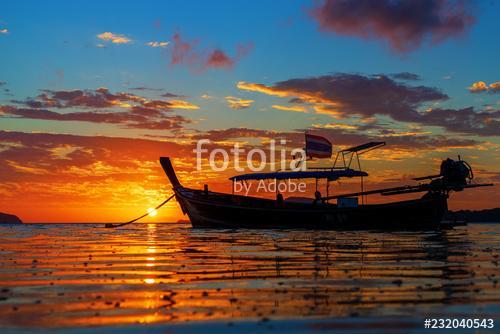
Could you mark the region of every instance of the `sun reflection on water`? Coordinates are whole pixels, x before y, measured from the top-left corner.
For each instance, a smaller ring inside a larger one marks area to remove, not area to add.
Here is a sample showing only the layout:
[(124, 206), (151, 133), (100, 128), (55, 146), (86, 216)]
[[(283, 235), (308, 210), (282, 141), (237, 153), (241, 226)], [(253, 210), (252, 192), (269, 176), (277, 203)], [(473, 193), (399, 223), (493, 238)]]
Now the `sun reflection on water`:
[(500, 240), (500, 234), (489, 231), (492, 227), (466, 227), (449, 231), (427, 232), (383, 233), (338, 231), (222, 231), (189, 229), (180, 224), (139, 224), (122, 230), (103, 231), (96, 243), (96, 230), (85, 226), (45, 227), (37, 231), (26, 227), (10, 228), (0, 227), (0, 264), (0, 298), (0, 327), (11, 325), (42, 328), (178, 321), (221, 320), (258, 318), (347, 317), (355, 312), (362, 316), (414, 316), (414, 305), (430, 305), (451, 318), (454, 311), (446, 305), (460, 305), (460, 311), (474, 312), (470, 307), (480, 302), (485, 311), (492, 314), (491, 301), (499, 301), (496, 277)]
[(153, 284), (157, 281), (153, 278), (147, 278), (143, 280), (145, 281), (144, 282), (147, 284)]

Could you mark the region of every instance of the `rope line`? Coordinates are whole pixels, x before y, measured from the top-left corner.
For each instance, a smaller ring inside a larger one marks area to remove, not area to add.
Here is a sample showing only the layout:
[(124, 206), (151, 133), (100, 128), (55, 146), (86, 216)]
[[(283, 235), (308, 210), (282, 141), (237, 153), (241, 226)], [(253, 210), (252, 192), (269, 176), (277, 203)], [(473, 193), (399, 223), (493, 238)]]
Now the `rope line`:
[[(105, 224), (105, 227), (108, 228), (114, 228), (124, 226), (130, 224), (139, 220), (149, 215), (149, 212), (146, 213), (134, 219), (124, 223), (117, 224), (113, 224), (109, 223)], [(160, 204), (154, 208), (154, 210), (158, 210), (160, 208), (164, 205), (176, 195), (174, 194), (172, 195)]]

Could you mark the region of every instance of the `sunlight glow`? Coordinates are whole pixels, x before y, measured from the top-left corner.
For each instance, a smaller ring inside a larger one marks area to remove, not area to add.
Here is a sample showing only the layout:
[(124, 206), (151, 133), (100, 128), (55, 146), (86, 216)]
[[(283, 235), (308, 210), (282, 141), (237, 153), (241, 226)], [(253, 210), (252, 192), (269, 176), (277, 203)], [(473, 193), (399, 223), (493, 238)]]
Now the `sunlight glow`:
[(148, 212), (149, 216), (153, 217), (157, 215), (157, 211), (153, 208), (150, 208), (146, 211)]

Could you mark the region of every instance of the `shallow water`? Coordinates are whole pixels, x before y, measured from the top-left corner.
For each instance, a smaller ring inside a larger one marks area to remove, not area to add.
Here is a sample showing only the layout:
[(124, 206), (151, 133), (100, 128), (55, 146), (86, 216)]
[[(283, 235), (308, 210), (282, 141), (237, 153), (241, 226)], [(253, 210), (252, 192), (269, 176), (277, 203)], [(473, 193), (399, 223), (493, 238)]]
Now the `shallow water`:
[(164, 224), (135, 224), (118, 229), (103, 229), (102, 225), (76, 224), (0, 226), (0, 328), (14, 330), (70, 328), (151, 323), (193, 322), (215, 320), (226, 323), (247, 320), (270, 322), (282, 319), (328, 319), (347, 317), (353, 321), (362, 318), (418, 319), (407, 326), (416, 326), (425, 318), (500, 318), (500, 291), (498, 287), (500, 243), (500, 224), (476, 224), (435, 232), (304, 231), (250, 230), (196, 230), (185, 224)]

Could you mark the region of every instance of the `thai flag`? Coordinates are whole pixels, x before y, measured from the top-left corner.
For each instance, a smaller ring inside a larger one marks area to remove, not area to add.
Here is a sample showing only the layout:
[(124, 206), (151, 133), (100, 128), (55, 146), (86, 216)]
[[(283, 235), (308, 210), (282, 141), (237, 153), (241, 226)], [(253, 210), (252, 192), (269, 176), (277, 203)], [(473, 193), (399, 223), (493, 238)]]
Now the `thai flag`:
[(323, 137), (315, 135), (307, 134), (306, 132), (305, 136), (306, 146), (305, 150), (306, 150), (306, 157), (326, 158), (330, 158), (332, 154), (332, 145), (329, 140)]

